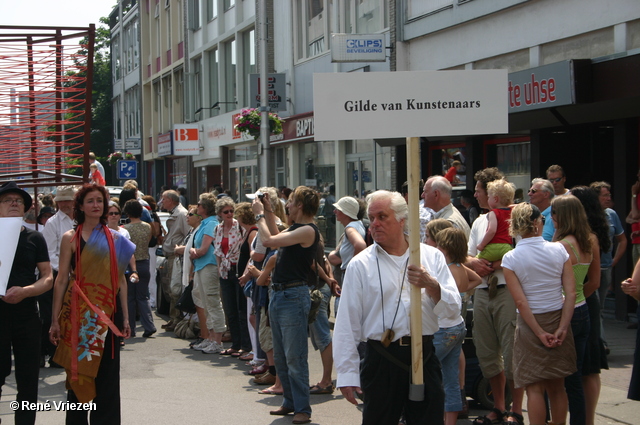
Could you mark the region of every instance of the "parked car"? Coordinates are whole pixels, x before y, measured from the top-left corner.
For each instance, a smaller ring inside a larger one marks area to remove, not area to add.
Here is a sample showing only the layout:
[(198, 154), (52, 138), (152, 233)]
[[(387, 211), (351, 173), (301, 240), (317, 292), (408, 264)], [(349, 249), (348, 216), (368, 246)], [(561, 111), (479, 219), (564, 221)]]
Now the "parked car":
[[(119, 197), (121, 192), (122, 192), (123, 188), (122, 186), (105, 186), (105, 187), (109, 193), (109, 195), (111, 198), (115, 197)], [(144, 192), (143, 194), (139, 189), (138, 193), (140, 197), (144, 196)]]

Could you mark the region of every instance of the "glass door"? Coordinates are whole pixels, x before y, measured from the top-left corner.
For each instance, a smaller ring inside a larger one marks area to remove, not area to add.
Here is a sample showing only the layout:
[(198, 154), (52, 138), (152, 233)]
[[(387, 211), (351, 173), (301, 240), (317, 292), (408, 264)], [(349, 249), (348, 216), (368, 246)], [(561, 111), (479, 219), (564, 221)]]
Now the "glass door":
[(254, 165), (243, 166), (235, 167), (230, 169), (230, 178), (232, 198), (238, 202), (247, 202), (246, 194), (255, 193), (258, 187), (258, 177), (256, 171), (257, 167)]
[(359, 198), (363, 198), (369, 193), (375, 190), (374, 173), (373, 162), (371, 155), (361, 156), (351, 158), (352, 155), (348, 155), (346, 164), (347, 170), (347, 195)]

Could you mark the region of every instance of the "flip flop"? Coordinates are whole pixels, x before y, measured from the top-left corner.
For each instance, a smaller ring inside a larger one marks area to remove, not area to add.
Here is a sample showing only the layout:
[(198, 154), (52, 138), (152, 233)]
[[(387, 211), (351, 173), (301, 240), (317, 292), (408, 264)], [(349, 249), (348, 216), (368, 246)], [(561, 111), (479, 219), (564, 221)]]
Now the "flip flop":
[(245, 361), (248, 361), (253, 360), (254, 357), (252, 353), (250, 352), (242, 354), (243, 355), (238, 356), (239, 360)]
[(317, 384), (311, 387), (309, 393), (312, 394), (331, 394), (334, 392), (334, 388), (332, 384), (330, 384), (326, 387), (321, 387)]
[(233, 350), (233, 352), (231, 354), (232, 357), (239, 357), (245, 354), (246, 352), (243, 350)]
[(222, 355), (228, 355), (235, 356), (238, 351), (231, 348), (229, 348), (224, 350), (219, 354)]
[(264, 395), (283, 395), (283, 392), (271, 390), (272, 389), (265, 389), (260, 391), (257, 393)]

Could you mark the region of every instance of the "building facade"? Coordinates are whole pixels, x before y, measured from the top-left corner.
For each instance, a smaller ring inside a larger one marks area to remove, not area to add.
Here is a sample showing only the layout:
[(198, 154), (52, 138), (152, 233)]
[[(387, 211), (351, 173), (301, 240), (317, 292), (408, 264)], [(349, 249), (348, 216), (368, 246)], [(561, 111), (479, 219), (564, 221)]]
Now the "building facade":
[[(397, 0), (398, 22), (397, 71), (443, 70), (508, 69), (509, 79), (505, 92), (509, 100), (509, 133), (505, 135), (438, 138), (425, 137), (422, 147), (423, 175), (441, 174), (455, 154), (463, 158), (466, 168), (461, 177), (466, 178), (466, 187), (472, 189), (473, 172), (488, 166), (497, 166), (526, 194), (532, 178), (545, 177), (545, 171), (552, 163), (564, 167), (567, 187), (605, 180), (612, 184), (616, 211), (620, 217), (625, 218), (630, 207), (630, 187), (637, 178), (639, 148), (640, 84), (635, 76), (640, 69), (640, 2), (629, 0), (616, 1), (615, 9), (597, 0), (566, 0), (558, 2), (527, 0), (486, 1), (482, 0)], [(613, 280), (618, 283), (630, 272), (625, 261), (620, 261)]]
[(173, 152), (172, 133), (175, 125), (184, 123), (186, 103), (184, 89), (187, 77), (185, 69), (185, 42), (186, 6), (184, 1), (172, 0), (142, 0), (140, 7), (140, 47), (141, 51), (142, 111), (141, 143), (144, 179), (144, 191), (151, 194), (157, 194), (162, 186), (188, 187), (191, 176), (190, 158)]
[(111, 64), (113, 91), (112, 97), (113, 113), (113, 151), (131, 152), (139, 158), (142, 152), (141, 147), (142, 112), (141, 89), (142, 91), (140, 57), (141, 57), (139, 4), (137, 0), (120, 0), (109, 15), (109, 22), (111, 34)]

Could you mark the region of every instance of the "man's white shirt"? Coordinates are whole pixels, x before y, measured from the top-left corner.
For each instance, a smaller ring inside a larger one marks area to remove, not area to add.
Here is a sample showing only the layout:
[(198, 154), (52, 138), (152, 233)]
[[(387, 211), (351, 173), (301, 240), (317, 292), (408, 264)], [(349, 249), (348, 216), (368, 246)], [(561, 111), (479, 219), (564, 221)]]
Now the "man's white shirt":
[(60, 246), (62, 237), (67, 231), (72, 230), (76, 222), (63, 212), (59, 211), (47, 220), (42, 233), (47, 244), (50, 261), (52, 269), (57, 271), (59, 267), (59, 262)]
[[(380, 341), (386, 329), (393, 327), (395, 335), (394, 340), (410, 334), (410, 284), (407, 279), (405, 268), (409, 254), (409, 249), (401, 256), (391, 256), (378, 245), (374, 243), (352, 259), (346, 271), (340, 305), (333, 336), (333, 350), (334, 362), (338, 374), (337, 387), (360, 386), (358, 343), (370, 339)], [(438, 315), (449, 316), (461, 310), (461, 299), (455, 282), (448, 268), (443, 254), (435, 248), (420, 244), (420, 263), (440, 283), (441, 299), (437, 304), (430, 298), (425, 289), (421, 289), (422, 297), (422, 335), (433, 335), (438, 329)]]

